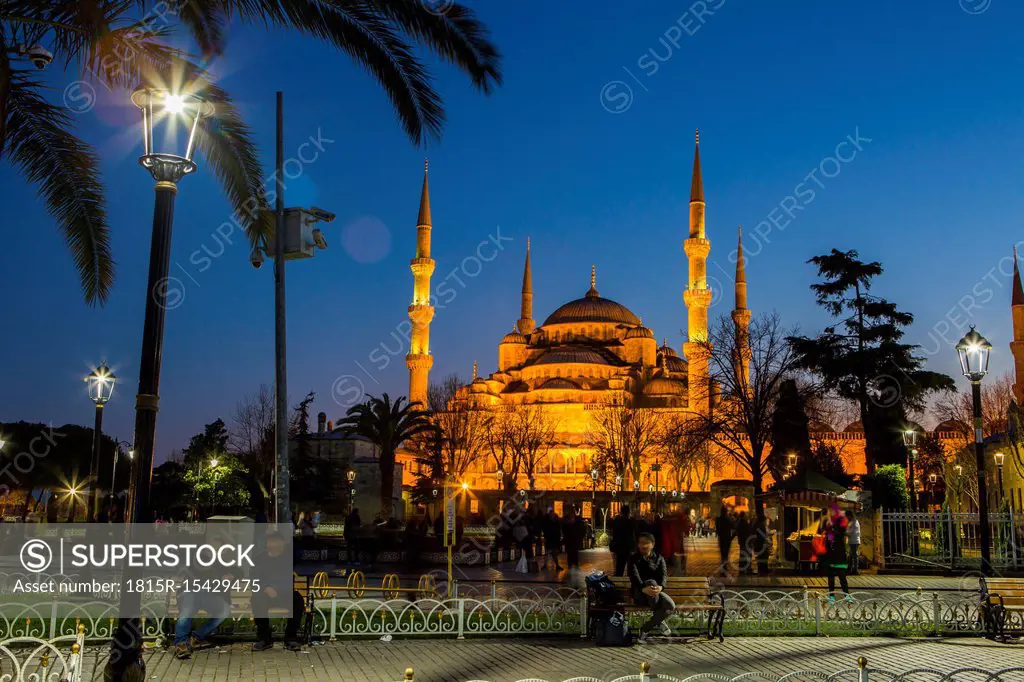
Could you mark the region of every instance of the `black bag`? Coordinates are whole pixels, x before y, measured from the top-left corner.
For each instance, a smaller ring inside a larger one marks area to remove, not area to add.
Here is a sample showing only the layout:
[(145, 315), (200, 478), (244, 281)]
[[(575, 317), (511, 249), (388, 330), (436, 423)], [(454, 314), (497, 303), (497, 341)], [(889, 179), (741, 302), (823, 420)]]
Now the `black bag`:
[(586, 583), (591, 595), (592, 602), (595, 606), (604, 607), (610, 607), (619, 603), (619, 596), (618, 589), (607, 575), (602, 573), (591, 575), (586, 578)]
[(595, 616), (593, 620), (593, 628), (594, 638), (596, 646), (613, 647), (624, 647), (632, 645), (632, 636), (625, 615), (620, 612), (612, 612), (612, 613)]

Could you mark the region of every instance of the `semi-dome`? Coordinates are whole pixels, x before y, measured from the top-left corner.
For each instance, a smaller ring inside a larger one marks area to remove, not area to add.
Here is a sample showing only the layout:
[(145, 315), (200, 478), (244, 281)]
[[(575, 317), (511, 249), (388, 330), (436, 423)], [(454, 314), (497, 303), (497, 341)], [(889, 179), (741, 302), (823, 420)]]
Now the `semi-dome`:
[(642, 325), (629, 330), (625, 336), (626, 339), (641, 338), (654, 338), (653, 332), (648, 328)]
[(544, 352), (533, 364), (537, 365), (569, 363), (578, 363), (606, 365), (610, 364), (607, 358), (599, 352), (593, 349), (582, 346), (560, 346)]
[(527, 340), (525, 336), (521, 334), (518, 330), (514, 330), (503, 337), (501, 343), (505, 344), (509, 343), (514, 344), (526, 344)]
[(844, 432), (851, 433), (863, 433), (864, 429), (860, 419), (851, 423), (845, 427)]
[(686, 391), (685, 387), (682, 382), (664, 377), (656, 377), (647, 383), (643, 390), (644, 395), (651, 396), (676, 395), (685, 395)]
[(555, 377), (544, 382), (539, 388), (539, 390), (545, 390), (549, 389), (558, 390), (579, 390), (581, 387), (573, 381), (562, 377)]

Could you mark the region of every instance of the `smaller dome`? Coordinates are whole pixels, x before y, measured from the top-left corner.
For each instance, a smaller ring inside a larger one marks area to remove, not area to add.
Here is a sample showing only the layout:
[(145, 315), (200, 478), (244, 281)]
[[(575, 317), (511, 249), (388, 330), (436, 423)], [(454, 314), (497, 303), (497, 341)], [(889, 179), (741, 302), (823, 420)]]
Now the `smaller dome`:
[(808, 424), (808, 429), (810, 432), (823, 433), (829, 433), (834, 432), (834, 428), (829, 424), (825, 422), (811, 419)]
[(513, 331), (505, 335), (500, 343), (507, 344), (526, 344), (527, 340), (526, 337), (516, 330)]
[(548, 364), (577, 363), (603, 365), (611, 364), (602, 354), (593, 349), (584, 346), (572, 345), (565, 345), (547, 351), (536, 360), (534, 364), (539, 365)]
[(679, 381), (663, 377), (657, 377), (647, 383), (643, 390), (644, 395), (651, 396), (678, 395), (685, 395), (686, 390), (682, 383)]
[(961, 421), (955, 419), (952, 419), (941, 422), (936, 426), (935, 431), (940, 432), (954, 432), (961, 433), (970, 431), (969, 427)]
[(555, 389), (558, 390), (579, 390), (580, 386), (568, 379), (560, 377), (556, 377), (548, 380), (538, 387), (539, 390)]
[(851, 423), (845, 427), (844, 432), (851, 433), (863, 433), (864, 429), (861, 421), (858, 420)]
[(670, 357), (678, 357), (678, 353), (670, 346), (666, 342), (658, 349), (660, 353), (664, 354)]
[(648, 328), (642, 325), (629, 329), (625, 336), (626, 339), (641, 338), (654, 338), (653, 332)]
[(667, 358), (667, 366), (669, 371), (675, 373), (686, 373), (688, 370), (687, 362), (681, 358), (670, 354)]

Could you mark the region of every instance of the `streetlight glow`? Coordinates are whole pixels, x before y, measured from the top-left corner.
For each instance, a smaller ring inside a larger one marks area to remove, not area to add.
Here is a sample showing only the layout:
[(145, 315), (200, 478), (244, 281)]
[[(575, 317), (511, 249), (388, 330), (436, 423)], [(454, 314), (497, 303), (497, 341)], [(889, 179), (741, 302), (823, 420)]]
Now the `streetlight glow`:
[(210, 464), (211, 468), (215, 468), (219, 465), (219, 461), (217, 458), (213, 458), (210, 460)]
[(171, 114), (177, 114), (183, 111), (185, 102), (183, 97), (179, 94), (165, 93), (164, 98), (164, 107), (165, 111)]
[(469, 487), (468, 483), (463, 482), (461, 485), (463, 491), (468, 491)]
[(1004, 464), (1005, 454), (1001, 452), (994, 454), (994, 459), (996, 466), (1001, 468)]

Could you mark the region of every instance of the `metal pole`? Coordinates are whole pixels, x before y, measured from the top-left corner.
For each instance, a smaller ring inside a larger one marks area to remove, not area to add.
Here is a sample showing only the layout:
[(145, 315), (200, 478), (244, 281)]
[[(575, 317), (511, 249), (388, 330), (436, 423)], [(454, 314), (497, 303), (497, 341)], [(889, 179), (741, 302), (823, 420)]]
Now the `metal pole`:
[(99, 475), (99, 464), (102, 436), (103, 403), (97, 403), (95, 411), (94, 431), (93, 435), (92, 456), (90, 471), (90, 494), (87, 500), (87, 523), (93, 523), (96, 519), (100, 498)]
[(118, 457), (120, 446), (116, 444), (114, 451), (114, 457), (113, 461), (112, 470), (111, 484), (110, 491), (111, 503), (113, 503), (115, 491), (116, 479), (116, 470)]
[(910, 497), (910, 511), (914, 512), (918, 511), (917, 502), (915, 476), (914, 464), (915, 456), (912, 449), (908, 456), (908, 469), (910, 481), (909, 489)]
[(991, 557), (991, 541), (988, 517), (988, 505), (985, 466), (984, 444), (983, 443), (981, 385), (980, 381), (974, 381), (972, 385), (972, 394), (978, 487), (979, 514), (982, 573), (986, 576), (992, 576)]
[[(155, 435), (166, 308), (161, 295), (169, 273), (170, 253), (174, 206), (177, 187), (175, 179), (157, 178), (156, 193), (143, 333), (138, 392), (136, 401), (135, 441), (137, 457), (133, 462), (134, 491), (127, 519), (134, 523), (151, 523), (151, 482), (155, 443)], [(131, 666), (138, 664), (145, 680), (144, 665), (141, 658), (142, 635), (140, 618), (121, 618), (111, 642), (111, 654), (105, 676), (108, 680), (120, 681)], [(141, 594), (136, 591), (121, 590), (120, 613), (139, 613), (141, 605)], [(130, 538), (131, 524), (126, 527), (126, 535)]]
[(276, 485), (277, 496), (275, 511), (275, 523), (290, 523), (290, 480), (288, 456), (288, 417), (286, 365), (285, 250), (285, 232), (283, 166), (284, 160), (283, 127), (283, 93), (279, 90), (276, 94), (276, 197), (275, 210), (276, 214), (274, 270), (275, 280), (275, 376), (276, 398), (275, 442), (277, 476)]

